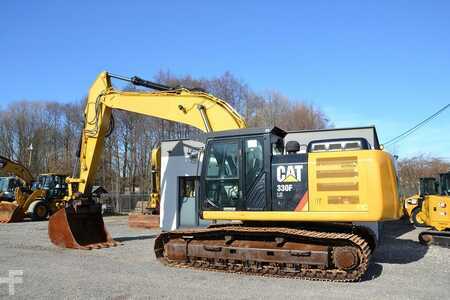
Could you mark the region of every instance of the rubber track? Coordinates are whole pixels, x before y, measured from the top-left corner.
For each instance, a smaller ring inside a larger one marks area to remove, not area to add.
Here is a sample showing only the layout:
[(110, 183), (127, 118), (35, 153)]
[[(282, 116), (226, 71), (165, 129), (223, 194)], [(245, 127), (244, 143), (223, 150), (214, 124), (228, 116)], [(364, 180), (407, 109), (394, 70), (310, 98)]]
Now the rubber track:
[[(316, 231), (301, 229), (274, 227), (245, 227), (237, 225), (233, 226), (225, 225), (224, 227), (216, 226), (211, 228), (173, 231), (160, 234), (156, 239), (154, 248), (157, 259), (166, 265), (183, 268), (189, 268), (212, 271), (217, 271), (276, 277), (281, 277), (314, 280), (341, 282), (348, 282), (359, 281), (367, 270), (372, 249), (371, 250), (368, 242), (358, 235), (351, 233), (340, 233)], [(210, 264), (203, 260), (190, 262), (174, 261), (168, 260), (164, 255), (164, 244), (171, 239), (181, 238), (184, 236), (193, 236), (206, 233), (221, 233), (232, 234), (235, 233), (266, 233), (271, 236), (281, 234), (296, 235), (302, 239), (324, 242), (330, 246), (342, 246), (342, 244), (356, 247), (359, 254), (360, 262), (357, 268), (350, 271), (346, 271), (337, 269), (322, 269), (315, 267), (309, 267), (302, 264), (300, 269), (294, 272), (286, 266), (280, 264), (261, 267), (252, 267), (259, 264), (253, 261), (246, 261), (251, 267), (244, 267), (242, 264), (237, 264), (227, 261), (225, 265), (218, 263)]]

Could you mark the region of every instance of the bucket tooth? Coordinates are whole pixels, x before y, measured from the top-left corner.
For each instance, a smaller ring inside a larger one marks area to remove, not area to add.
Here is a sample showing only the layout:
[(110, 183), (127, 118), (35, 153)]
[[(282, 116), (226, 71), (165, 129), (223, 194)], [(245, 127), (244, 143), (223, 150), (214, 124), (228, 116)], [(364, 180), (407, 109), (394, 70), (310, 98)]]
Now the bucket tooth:
[(104, 248), (119, 245), (112, 238), (106, 229), (99, 204), (82, 204), (77, 206), (69, 206), (58, 211), (50, 217), (48, 227), (48, 232), (51, 242), (58, 247), (67, 248), (88, 250)]

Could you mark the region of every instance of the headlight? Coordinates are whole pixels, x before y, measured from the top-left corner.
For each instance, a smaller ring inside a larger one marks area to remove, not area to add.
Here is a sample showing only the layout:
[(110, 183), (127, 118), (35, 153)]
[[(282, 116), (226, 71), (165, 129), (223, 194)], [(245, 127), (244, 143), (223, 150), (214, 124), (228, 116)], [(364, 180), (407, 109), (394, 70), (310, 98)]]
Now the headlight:
[(417, 205), (418, 204), (418, 200), (416, 199), (410, 199), (406, 202), (409, 204), (413, 205)]

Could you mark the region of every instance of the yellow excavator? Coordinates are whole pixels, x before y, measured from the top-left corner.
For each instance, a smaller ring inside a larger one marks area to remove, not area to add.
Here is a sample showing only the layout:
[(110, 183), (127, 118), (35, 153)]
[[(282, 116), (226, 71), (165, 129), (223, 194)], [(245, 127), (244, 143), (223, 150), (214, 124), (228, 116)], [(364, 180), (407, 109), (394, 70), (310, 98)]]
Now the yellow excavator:
[[(326, 130), (317, 133), (318, 138), (302, 148), (297, 141), (284, 142), (286, 132), (279, 128), (247, 129), (242, 117), (227, 103), (203, 91), (167, 87), (134, 77), (130, 79), (102, 72), (90, 89), (85, 111), (85, 122), (80, 151), (80, 174), (76, 177), (68, 178), (69, 190), (65, 209), (59, 211), (49, 219), (49, 237), (54, 244), (68, 248), (88, 249), (112, 246), (116, 244), (105, 228), (99, 207), (90, 194), (104, 139), (111, 130), (111, 110), (117, 109), (184, 123), (200, 128), (206, 132), (198, 197), (202, 219), (231, 221), (202, 228), (165, 232), (156, 237), (154, 250), (157, 258), (167, 265), (233, 272), (335, 281), (358, 281), (367, 270), (371, 254), (377, 245), (379, 221), (400, 219), (402, 209), (397, 190), (397, 179), (392, 156), (381, 150), (379, 143), (372, 144), (363, 138), (331, 138)], [(157, 92), (124, 92), (116, 90), (111, 86), (111, 78), (127, 80), (134, 84), (158, 90)], [(216, 128), (212, 126), (211, 115), (215, 119)]]
[(5, 173), (12, 174), (22, 180), (24, 184), (15, 186), (14, 191), (11, 189), (7, 192), (15, 195), (12, 197), (7, 197), (3, 196), (0, 202), (0, 223), (22, 222), (25, 217), (28, 217), (35, 221), (46, 219), (48, 215), (53, 214), (57, 209), (57, 203), (66, 195), (65, 180), (66, 176), (61, 174), (43, 174), (39, 175), (36, 181), (34, 179), (30, 171), (24, 166), (18, 162), (14, 161), (0, 155), (0, 169)]

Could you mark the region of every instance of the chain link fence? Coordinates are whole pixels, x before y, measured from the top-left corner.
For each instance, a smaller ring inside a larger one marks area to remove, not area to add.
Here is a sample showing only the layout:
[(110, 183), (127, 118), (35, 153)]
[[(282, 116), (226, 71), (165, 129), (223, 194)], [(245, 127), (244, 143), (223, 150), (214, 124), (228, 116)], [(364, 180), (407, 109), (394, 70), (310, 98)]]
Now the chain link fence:
[(113, 193), (107, 193), (109, 194), (104, 194), (100, 197), (99, 201), (102, 205), (102, 212), (105, 214), (127, 214), (136, 210), (134, 209), (142, 210), (146, 206), (141, 204), (144, 202), (147, 203), (149, 199), (150, 194), (146, 193), (131, 193), (127, 194)]

